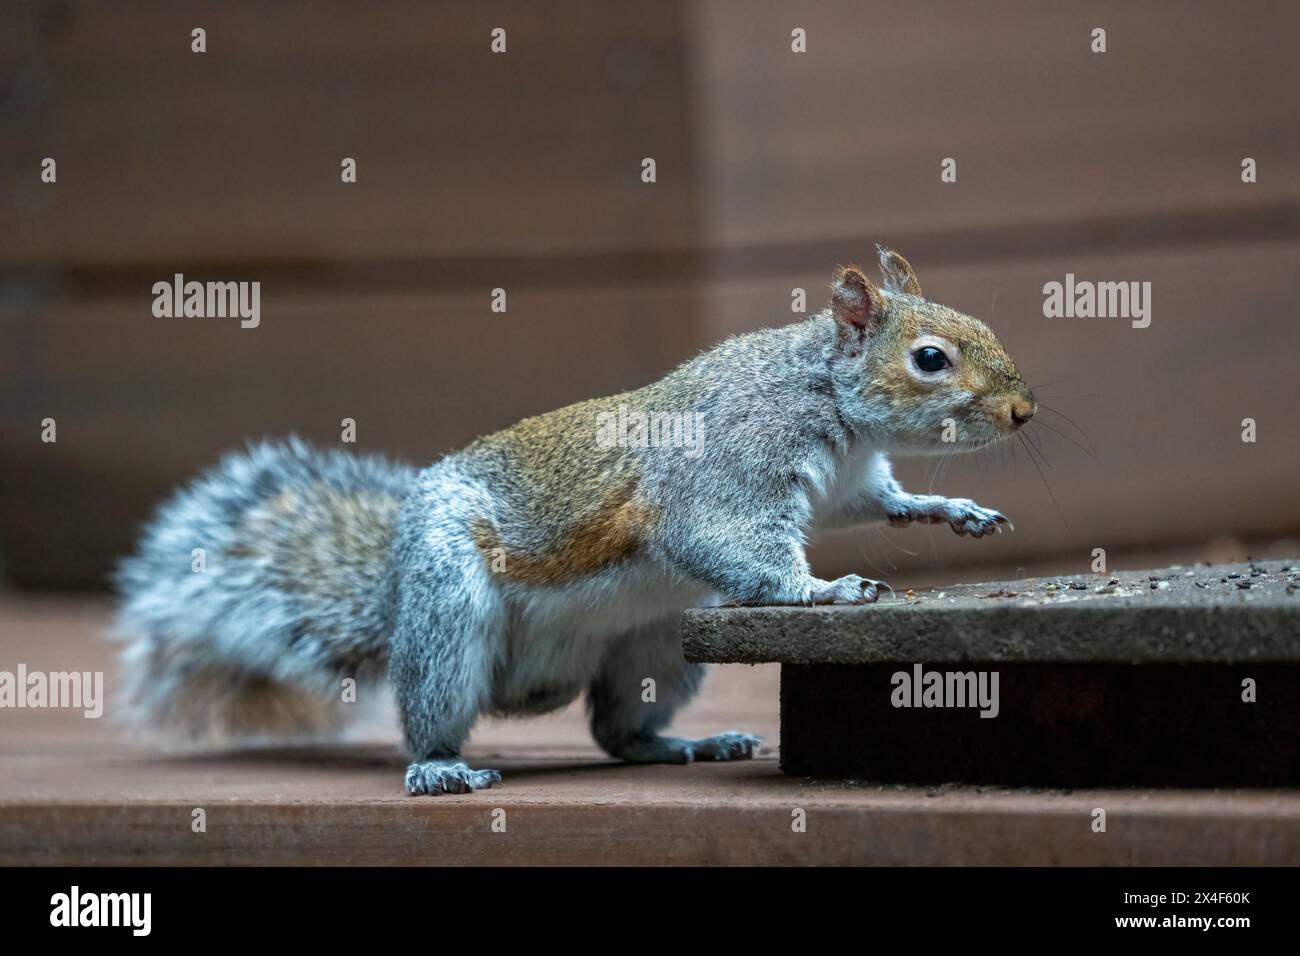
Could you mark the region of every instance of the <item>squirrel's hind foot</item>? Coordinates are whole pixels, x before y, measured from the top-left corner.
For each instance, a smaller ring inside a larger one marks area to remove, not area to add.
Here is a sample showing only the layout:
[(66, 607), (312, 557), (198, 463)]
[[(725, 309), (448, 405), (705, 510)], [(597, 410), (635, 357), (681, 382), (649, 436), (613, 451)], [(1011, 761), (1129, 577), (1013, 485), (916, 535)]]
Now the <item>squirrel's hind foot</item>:
[(736, 732), (726, 732), (703, 738), (689, 739), (660, 736), (649, 736), (634, 738), (623, 743), (612, 755), (629, 763), (674, 763), (683, 764), (698, 761), (724, 761), (752, 759), (758, 751), (762, 740), (758, 736)]
[(412, 763), (408, 766), (405, 778), (406, 791), (411, 795), (440, 795), (446, 793), (461, 794), (488, 788), (501, 781), (501, 774), (494, 770), (473, 770), (464, 763), (456, 760), (436, 760)]
[(751, 759), (758, 753), (762, 738), (754, 735), (730, 731), (690, 741), (694, 759), (704, 761), (723, 761)]

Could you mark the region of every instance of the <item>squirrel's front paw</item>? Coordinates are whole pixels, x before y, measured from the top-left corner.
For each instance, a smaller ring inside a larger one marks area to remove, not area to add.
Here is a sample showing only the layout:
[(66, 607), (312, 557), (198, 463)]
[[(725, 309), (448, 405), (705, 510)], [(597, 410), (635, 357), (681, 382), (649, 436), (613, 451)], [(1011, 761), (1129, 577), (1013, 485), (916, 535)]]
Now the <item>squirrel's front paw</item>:
[(878, 600), (880, 589), (892, 590), (886, 582), (864, 578), (855, 574), (849, 574), (829, 582), (821, 582), (820, 586), (814, 588), (811, 594), (811, 604), (856, 605), (874, 603)]
[(969, 534), (977, 538), (996, 531), (1000, 532), (1003, 525), (1011, 527), (1009, 520), (999, 512), (982, 507), (970, 499), (949, 499), (936, 496), (909, 496), (887, 512), (887, 519), (894, 527), (904, 527), (913, 522), (930, 523), (948, 523), (958, 535)]
[(1011, 528), (1009, 520), (999, 512), (982, 507), (971, 499), (949, 499), (947, 512), (945, 518), (956, 533), (960, 535), (969, 534), (977, 538), (995, 532), (1000, 533), (1004, 524)]
[(439, 795), (445, 793), (467, 793), (476, 790), (490, 788), (493, 783), (501, 782), (501, 774), (494, 770), (473, 770), (462, 762), (450, 760), (438, 760), (412, 763), (407, 768), (405, 782), (407, 793), (413, 795)]

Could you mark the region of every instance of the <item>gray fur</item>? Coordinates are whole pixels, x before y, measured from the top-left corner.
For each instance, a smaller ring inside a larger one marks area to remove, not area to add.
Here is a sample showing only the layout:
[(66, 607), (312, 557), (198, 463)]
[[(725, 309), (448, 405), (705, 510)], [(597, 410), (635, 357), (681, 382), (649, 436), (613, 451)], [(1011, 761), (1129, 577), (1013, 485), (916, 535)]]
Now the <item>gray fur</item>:
[[(554, 412), (477, 442), (419, 472), (378, 459), (314, 451), (293, 439), (231, 456), (162, 508), (119, 575), (130, 693), (148, 718), (189, 729), (327, 724), (342, 676), (370, 678), (386, 670), (395, 691), (408, 752), (407, 791), (424, 795), (482, 789), (501, 779), (495, 771), (473, 770), (458, 760), (462, 745), (481, 713), (530, 714), (559, 708), (586, 691), (594, 738), (611, 755), (630, 761), (680, 762), (750, 758), (759, 740), (734, 731), (695, 741), (661, 736), (676, 710), (696, 693), (704, 671), (682, 659), (676, 624), (684, 607), (731, 600), (765, 604), (869, 602), (887, 585), (854, 575), (827, 582), (814, 576), (803, 552), (809, 534), (866, 521), (946, 521), (963, 534), (999, 530), (1005, 518), (968, 500), (910, 495), (893, 479), (887, 452), (936, 440), (939, 416), (954, 414), (983, 442), (996, 435), (994, 404), (1011, 394), (1033, 402), (995, 338), (975, 320), (900, 291), (902, 266), (893, 263), (892, 289), (868, 288), (871, 322), (846, 322), (829, 310), (804, 322), (732, 338), (639, 391)], [(971, 355), (995, 368), (984, 395), (949, 381), (927, 388), (922, 400), (891, 391), (896, 362), (906, 361), (908, 338), (932, 326), (952, 339), (970, 331)], [(607, 448), (596, 443), (596, 411), (620, 403), (640, 411), (703, 416), (708, 436), (695, 459), (672, 447)], [(478, 535), (483, 526), (502, 536), (506, 571), (494, 571)], [(614, 520), (633, 522), (634, 546), (599, 563), (621, 528)], [(191, 549), (207, 548), (216, 565), (205, 575), (190, 572)], [(563, 574), (537, 556), (561, 556), (582, 570)], [(533, 571), (510, 574), (512, 560)], [(642, 699), (649, 678), (655, 699)]]
[[(126, 641), (121, 702), (132, 716), (149, 725), (214, 736), (311, 732), (330, 727), (341, 715), (340, 679), (375, 680), (383, 675), (391, 626), (394, 577), (391, 561), (360, 561), (347, 536), (312, 535), (313, 565), (320, 573), (298, 575), (289, 571), (302, 557), (301, 526), (320, 521), (310, 506), (326, 491), (401, 501), (415, 474), (414, 469), (339, 451), (317, 451), (292, 437), (283, 443), (256, 445), (230, 456), (162, 506), (144, 532), (136, 554), (121, 563), (115, 580), (122, 599), (117, 630)], [(304, 506), (301, 520), (286, 521), (269, 506), (282, 495), (298, 495)], [(207, 570), (194, 572), (192, 550), (206, 551)], [(392, 536), (381, 520), (373, 533)]]

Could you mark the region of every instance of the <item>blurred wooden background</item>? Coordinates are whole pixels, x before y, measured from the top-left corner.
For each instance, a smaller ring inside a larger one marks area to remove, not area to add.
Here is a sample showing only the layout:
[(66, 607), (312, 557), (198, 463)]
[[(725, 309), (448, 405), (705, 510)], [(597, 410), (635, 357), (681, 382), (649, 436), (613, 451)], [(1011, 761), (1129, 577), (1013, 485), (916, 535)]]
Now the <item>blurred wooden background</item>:
[[(977, 543), (931, 529), (860, 532), (826, 541), (814, 555), (824, 572), (881, 570), (898, 584), (986, 565), (1087, 567), (1091, 549), (1197, 556), (1216, 538), (1247, 545), (1300, 536), (1300, 376), (1300, 180), (1297, 176), (1300, 9), (1294, 3), (1106, 2), (1076, 10), (1034, 2), (972, 4), (949, 0), (877, 7), (845, 0), (619, 4), (594, 2), (231, 3), (8, 3), (0, 13), (0, 551), (8, 582), (23, 586), (98, 586), (156, 500), (231, 444), (291, 432), (335, 444), (344, 416), (357, 420), (359, 447), (422, 462), (529, 413), (643, 383), (729, 332), (789, 321), (791, 288), (806, 288), (810, 312), (820, 308), (835, 263), (870, 260), (877, 240), (906, 253), (932, 297), (990, 320), (1041, 397), (1086, 430), (1096, 456), (1041, 428), (1048, 491), (1020, 447), (954, 461), (941, 477), (929, 461), (899, 467), (910, 483), (979, 499), (1012, 515), (1017, 532)], [(262, 326), (252, 331), (222, 319), (154, 319), (150, 286), (178, 271), (188, 278), (262, 282)], [(1153, 324), (1139, 331), (1123, 320), (1042, 318), (1042, 286), (1070, 272), (1082, 279), (1152, 282)], [(43, 157), (58, 159), (58, 184), (39, 182)], [(357, 158), (358, 183), (340, 183), (341, 158)], [(190, 53), (190, 29), (206, 28), (208, 53)], [(489, 52), (492, 28), (507, 29), (508, 53)], [(655, 157), (659, 182), (640, 182), (641, 158)], [(492, 288), (507, 289), (508, 313), (489, 311)], [(1092, 27), (1107, 29), (1107, 53), (1089, 51)], [(957, 183), (939, 181), (942, 158), (957, 159)], [(1257, 419), (1258, 443), (1240, 441), (1242, 418)], [(58, 443), (40, 442), (44, 417), (58, 420)], [(1240, 162), (1257, 160), (1258, 183), (1241, 183)], [(808, 53), (790, 52), (793, 28), (807, 31)], [(1063, 418), (1039, 417), (1087, 445)]]

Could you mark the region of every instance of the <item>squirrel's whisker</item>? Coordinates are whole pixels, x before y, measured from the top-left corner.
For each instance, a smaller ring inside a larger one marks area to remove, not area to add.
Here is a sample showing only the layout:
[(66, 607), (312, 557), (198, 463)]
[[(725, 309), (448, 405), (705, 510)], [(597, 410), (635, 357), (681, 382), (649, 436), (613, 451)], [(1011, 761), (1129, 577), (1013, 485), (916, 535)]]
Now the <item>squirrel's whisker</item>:
[(1026, 429), (1022, 433), (1026, 439), (1034, 448), (1037, 452), (1039, 456), (1048, 467), (1050, 467), (1050, 463), (1043, 451), (1041, 443), (1038, 441), (1037, 436)]
[(1094, 460), (1099, 460), (1096, 454), (1088, 448), (1068, 434), (1056, 428), (1046, 421), (1040, 420), (1036, 420), (1030, 423), (1030, 427), (1039, 426), (1043, 427), (1074, 445)]
[(1067, 529), (1070, 527), (1067, 519), (1057, 499), (1048, 482), (1042, 469), (1035, 458), (1031, 447), (1024, 439), (1023, 434), (1017, 433), (1020, 440), (1036, 470), (1056, 509)]
[(1096, 451), (1095, 446), (1087, 432), (1078, 425), (1074, 420), (1064, 413), (1053, 407), (1039, 401), (1039, 407), (1058, 416), (1075, 428), (1088, 444), (1095, 455)]

